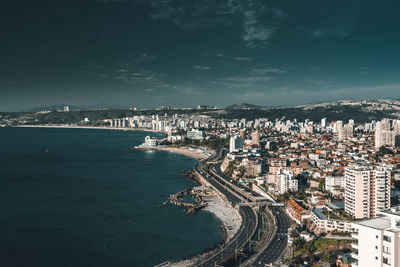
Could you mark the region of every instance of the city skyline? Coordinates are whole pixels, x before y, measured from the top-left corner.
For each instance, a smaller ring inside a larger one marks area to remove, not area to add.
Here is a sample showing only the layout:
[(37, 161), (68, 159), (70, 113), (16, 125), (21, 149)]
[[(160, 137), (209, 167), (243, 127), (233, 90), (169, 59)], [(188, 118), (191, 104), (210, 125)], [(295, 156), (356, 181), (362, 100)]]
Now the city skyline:
[(362, 100), (367, 99), (397, 98), (400, 87), (399, 38), (397, 32), (399, 23), (395, 12), (400, 5), (394, 1), (379, 5), (372, 1), (336, 1), (330, 4), (311, 0), (304, 3), (253, 0), (245, 1), (192, 1), (90, 0), (83, 3), (78, 1), (58, 0), (47, 3), (34, 3), (30, 1), (4, 1), (2, 11), (1, 22), (4, 40), (0, 48), (2, 74), (0, 78), (0, 105), (2, 111), (16, 111), (62, 103), (79, 106), (101, 106), (151, 108), (160, 106), (191, 107), (198, 104), (224, 106), (244, 102), (264, 106), (288, 106), (344, 99)]

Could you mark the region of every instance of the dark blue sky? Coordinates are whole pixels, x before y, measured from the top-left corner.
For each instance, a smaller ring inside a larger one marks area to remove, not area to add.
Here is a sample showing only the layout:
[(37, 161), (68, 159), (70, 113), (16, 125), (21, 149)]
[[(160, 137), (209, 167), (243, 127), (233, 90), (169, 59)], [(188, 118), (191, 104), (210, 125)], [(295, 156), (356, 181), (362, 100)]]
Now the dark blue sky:
[(94, 106), (98, 105), (119, 106), (153, 107), (162, 105), (187, 106), (202, 104), (223, 106), (235, 103), (247, 102), (260, 105), (294, 105), (347, 98), (362, 99), (398, 98), (400, 90), (400, 1), (344, 0), (327, 1), (315, 0), (300, 1), (286, 0), (273, 1), (265, 0), (84, 0), (2, 0), (0, 6), (0, 28), (1, 32), (0, 55), (0, 110), (20, 110), (32, 107), (63, 103)]

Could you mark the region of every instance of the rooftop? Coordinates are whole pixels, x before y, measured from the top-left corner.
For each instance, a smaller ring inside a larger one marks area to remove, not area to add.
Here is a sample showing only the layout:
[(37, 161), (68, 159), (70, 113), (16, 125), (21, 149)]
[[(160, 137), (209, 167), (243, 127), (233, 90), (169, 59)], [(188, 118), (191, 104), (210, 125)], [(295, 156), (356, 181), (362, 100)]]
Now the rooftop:
[(390, 229), (391, 227), (391, 221), (389, 217), (378, 217), (376, 218), (370, 219), (358, 222), (355, 222), (355, 224), (364, 226), (381, 230)]
[(328, 220), (328, 218), (322, 213), (322, 209), (318, 208), (313, 208), (312, 212), (320, 219), (323, 220)]
[(344, 202), (341, 202), (338, 201), (334, 202), (328, 202), (324, 204), (332, 209), (337, 210), (344, 210)]

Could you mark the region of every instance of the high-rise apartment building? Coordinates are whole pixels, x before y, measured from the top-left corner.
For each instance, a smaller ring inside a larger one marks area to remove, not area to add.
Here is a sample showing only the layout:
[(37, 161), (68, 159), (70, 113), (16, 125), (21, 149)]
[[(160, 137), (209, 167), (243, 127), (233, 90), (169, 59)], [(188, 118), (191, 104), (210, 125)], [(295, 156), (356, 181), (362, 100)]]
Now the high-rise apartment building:
[(357, 261), (351, 264), (354, 267), (374, 266), (381, 267), (400, 267), (400, 207), (392, 207), (394, 208), (379, 212), (379, 217), (359, 222), (352, 223), (357, 232), (351, 236), (357, 240), (352, 245), (353, 250), (352, 257)]
[(390, 207), (390, 171), (384, 167), (378, 166), (374, 168), (372, 166), (363, 164), (356, 164), (346, 168), (345, 173), (345, 211), (356, 219), (369, 218), (375, 217), (378, 211), (386, 209)]
[(242, 137), (240, 136), (232, 136), (230, 139), (230, 152), (236, 152), (243, 148), (244, 141)]
[(326, 126), (327, 118), (323, 118), (322, 120), (321, 118), (321, 128), (325, 128)]
[(378, 149), (383, 146), (386, 146), (395, 147), (396, 134), (395, 131), (391, 131), (390, 122), (389, 120), (385, 119), (384, 120), (377, 122), (375, 132), (375, 147)]
[(276, 190), (278, 194), (282, 194), (286, 193), (290, 191), (294, 192), (298, 191), (298, 180), (293, 178), (292, 174), (290, 172), (284, 171), (279, 171), (281, 172), (277, 174), (277, 179)]
[(258, 146), (259, 146), (260, 133), (257, 131), (255, 131), (251, 134), (252, 138), (252, 144)]
[(353, 136), (353, 125), (351, 124), (346, 124), (345, 126), (338, 128), (338, 137), (339, 141), (341, 141), (352, 138)]

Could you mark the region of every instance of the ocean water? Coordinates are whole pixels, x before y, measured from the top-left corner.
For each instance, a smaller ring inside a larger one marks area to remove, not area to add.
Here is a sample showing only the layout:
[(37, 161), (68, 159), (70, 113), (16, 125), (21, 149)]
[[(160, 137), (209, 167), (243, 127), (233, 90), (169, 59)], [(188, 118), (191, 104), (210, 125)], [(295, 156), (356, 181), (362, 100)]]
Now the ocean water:
[(185, 215), (183, 208), (170, 205), (159, 206), (170, 194), (194, 185), (193, 181), (183, 178), (181, 171), (192, 168), (196, 161), (164, 151), (150, 152), (139, 151), (127, 152), (128, 148), (142, 143), (147, 132), (75, 129), (0, 128), (0, 266), (152, 266), (168, 260), (173, 261), (191, 256), (221, 242), (223, 237), (219, 230), (220, 223), (212, 214), (202, 211), (195, 215)]

